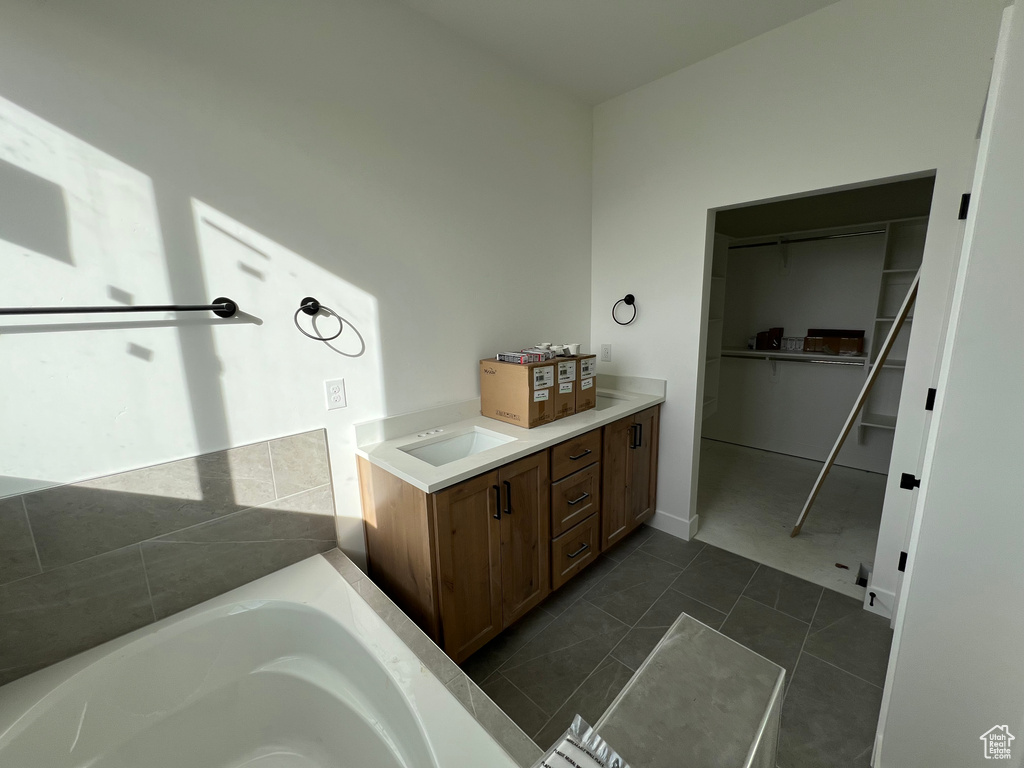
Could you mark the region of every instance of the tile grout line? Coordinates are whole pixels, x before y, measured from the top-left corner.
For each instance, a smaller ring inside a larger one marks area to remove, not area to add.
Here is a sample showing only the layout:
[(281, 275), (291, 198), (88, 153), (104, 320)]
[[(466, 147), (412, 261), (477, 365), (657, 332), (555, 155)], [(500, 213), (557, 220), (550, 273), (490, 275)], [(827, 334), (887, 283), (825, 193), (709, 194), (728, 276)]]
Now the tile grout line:
[(269, 440), (265, 442), (271, 474), (272, 484), (275, 500), (279, 499), (276, 478), (276, 474), (274, 468), (273, 456)]
[[(4, 583), (5, 586), (41, 576), (83, 563), (146, 543), (200, 544), (241, 543), (264, 543), (264, 541), (222, 542), (181, 542), (177, 541), (159, 542), (160, 539), (211, 523), (226, 520), (242, 513), (264, 508), (267, 505), (261, 505), (237, 510), (233, 512), (156, 536), (130, 543), (50, 568), (44, 569), (39, 573), (26, 576)], [(285, 499), (292, 498), (301, 494), (330, 487), (330, 483), (326, 483), (288, 495)], [(331, 541), (327, 539), (292, 538), (294, 539), (282, 539), (264, 540), (268, 542), (291, 541)], [(266, 501), (266, 504), (274, 503), (279, 500)], [(33, 545), (35, 543), (33, 534)]]
[(148, 569), (145, 560), (144, 554), (142, 550), (141, 543), (137, 544), (137, 545), (143, 569), (144, 578), (146, 586), (154, 622), (158, 620), (156, 615), (154, 602), (150, 583), (148, 575)]
[(833, 663), (821, 658), (811, 652), (802, 651), (801, 655), (805, 654), (823, 663), (832, 667), (837, 670), (849, 675), (854, 678), (881, 690), (883, 689), (883, 687), (849, 671)]
[(794, 663), (793, 670), (783, 692), (782, 703), (784, 703), (788, 695), (788, 691), (791, 685), (799, 666), (800, 660), (805, 651), (806, 642), (811, 632), (814, 620), (820, 607), (821, 602), (823, 598), (824, 589), (819, 597), (817, 602), (806, 632), (799, 652)]
[(755, 569), (742, 589), (728, 612), (727, 611), (726, 617), (722, 624), (723, 628), (742, 597), (743, 597), (746, 590), (752, 582), (759, 568), (755, 568)]
[(29, 532), (30, 538), (32, 542), (35, 555), (39, 569), (39, 574), (33, 574), (38, 575), (44, 572), (35, 537), (27, 507), (27, 503), (23, 494), (20, 497), (22, 507)]
[[(496, 671), (491, 677), (500, 677), (522, 695), (542, 713), (542, 714), (547, 715), (546, 710), (535, 701), (524, 691), (515, 684), (512, 680), (508, 678)], [(512, 719), (510, 715), (502, 710), (501, 711), (507, 716)], [(497, 708), (501, 709), (500, 706)], [(520, 728), (522, 731), (521, 727)], [(486, 692), (485, 693), (486, 696)]]

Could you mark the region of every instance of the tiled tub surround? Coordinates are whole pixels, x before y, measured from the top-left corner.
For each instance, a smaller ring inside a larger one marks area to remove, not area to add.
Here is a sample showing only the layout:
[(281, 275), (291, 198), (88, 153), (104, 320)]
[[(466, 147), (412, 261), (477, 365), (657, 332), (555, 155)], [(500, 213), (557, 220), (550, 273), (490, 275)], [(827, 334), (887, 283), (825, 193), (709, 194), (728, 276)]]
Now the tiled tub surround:
[(183, 609), (336, 545), (334, 507), (324, 430), (319, 430), (0, 500), (0, 685)]

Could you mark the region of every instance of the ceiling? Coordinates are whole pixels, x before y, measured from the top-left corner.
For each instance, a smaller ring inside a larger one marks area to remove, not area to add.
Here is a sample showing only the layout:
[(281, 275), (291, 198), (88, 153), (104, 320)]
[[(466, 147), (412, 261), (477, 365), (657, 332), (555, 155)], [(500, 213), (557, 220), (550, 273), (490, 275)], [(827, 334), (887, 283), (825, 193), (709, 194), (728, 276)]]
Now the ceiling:
[(596, 104), (682, 68), (829, 5), (838, 0), (399, 0), (531, 77), (590, 104)]
[(829, 192), (718, 211), (715, 222), (715, 231), (737, 238), (757, 237), (878, 222), (895, 219), (929, 216), (935, 176), (929, 175), (919, 178), (878, 184), (833, 192)]

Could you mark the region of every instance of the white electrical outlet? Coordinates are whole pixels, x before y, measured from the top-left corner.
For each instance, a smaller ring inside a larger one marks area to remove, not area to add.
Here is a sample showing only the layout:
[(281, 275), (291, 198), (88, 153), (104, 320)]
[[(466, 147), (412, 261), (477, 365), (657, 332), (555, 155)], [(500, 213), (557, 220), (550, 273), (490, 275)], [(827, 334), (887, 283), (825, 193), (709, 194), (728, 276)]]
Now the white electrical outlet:
[(601, 349), (600, 358), (602, 362), (611, 362), (611, 344), (602, 344)]
[(325, 381), (325, 386), (328, 410), (344, 408), (347, 407), (347, 399), (344, 379), (338, 379)]

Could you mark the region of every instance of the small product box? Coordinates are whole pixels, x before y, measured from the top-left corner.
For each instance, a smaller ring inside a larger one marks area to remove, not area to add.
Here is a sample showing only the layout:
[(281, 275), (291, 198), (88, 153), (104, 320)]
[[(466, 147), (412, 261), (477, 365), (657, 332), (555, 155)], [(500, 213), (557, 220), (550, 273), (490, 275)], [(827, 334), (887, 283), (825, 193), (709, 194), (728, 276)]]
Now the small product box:
[(553, 361), (557, 368), (557, 378), (554, 397), (555, 403), (555, 418), (559, 419), (576, 413), (576, 389), (578, 373), (578, 362), (576, 358), (559, 357)]
[[(864, 330), (844, 329), (832, 329), (812, 328), (808, 330), (808, 336), (805, 340), (805, 350), (840, 355), (862, 355), (864, 350), (864, 340), (865, 334)], [(811, 347), (807, 346), (807, 340), (811, 340)]]
[(557, 361), (553, 360), (521, 364), (485, 359), (479, 362), (481, 395), (481, 415), (526, 428), (532, 428), (556, 420)]
[(575, 411), (579, 413), (596, 407), (596, 384), (597, 362), (596, 355), (580, 355), (574, 358), (577, 362), (576, 404)]

